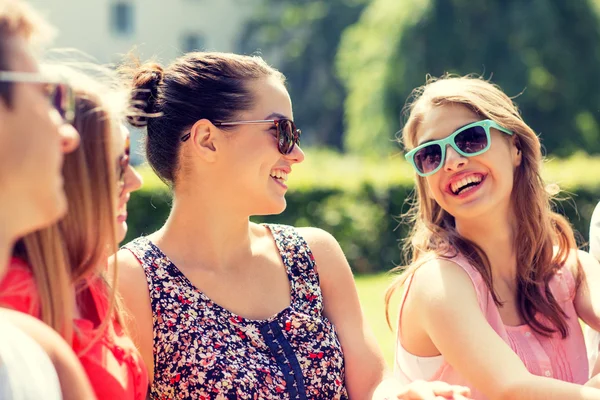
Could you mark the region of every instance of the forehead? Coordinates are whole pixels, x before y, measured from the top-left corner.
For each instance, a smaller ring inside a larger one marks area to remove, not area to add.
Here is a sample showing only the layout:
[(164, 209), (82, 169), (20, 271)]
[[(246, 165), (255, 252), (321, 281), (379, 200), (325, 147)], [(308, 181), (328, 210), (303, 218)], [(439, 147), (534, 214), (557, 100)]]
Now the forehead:
[(293, 116), (291, 100), (288, 92), (281, 80), (275, 76), (270, 76), (264, 78), (258, 79), (249, 83), (249, 88), (252, 92), (254, 96), (254, 107), (250, 112), (253, 118), (260, 119), (272, 114), (281, 114), (293, 120)]
[(117, 155), (121, 155), (125, 148), (126, 142), (129, 137), (130, 133), (128, 129), (124, 124), (118, 123), (111, 124), (112, 138), (112, 143), (113, 153)]
[(34, 73), (39, 71), (39, 65), (35, 56), (34, 55), (32, 48), (28, 41), (21, 37), (15, 36), (5, 40), (3, 44), (5, 55), (7, 59), (7, 65), (9, 66), (10, 70), (22, 72), (30, 72)]
[(465, 106), (458, 104), (445, 104), (447, 105), (436, 106), (431, 108), (425, 112), (422, 121), (419, 125), (416, 135), (417, 145), (427, 141), (441, 139), (448, 136), (461, 127), (481, 119), (477, 114)]

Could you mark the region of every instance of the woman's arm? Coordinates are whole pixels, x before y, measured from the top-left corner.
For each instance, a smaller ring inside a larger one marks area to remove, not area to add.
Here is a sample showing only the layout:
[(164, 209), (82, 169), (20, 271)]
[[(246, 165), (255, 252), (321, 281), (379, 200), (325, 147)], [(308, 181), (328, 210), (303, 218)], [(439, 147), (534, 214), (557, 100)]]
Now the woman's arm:
[[(133, 254), (127, 250), (120, 250), (117, 254), (118, 277), (117, 286), (118, 293), (122, 299), (125, 309), (125, 315), (124, 317), (128, 333), (141, 355), (148, 372), (149, 382), (152, 383), (154, 374), (153, 337), (153, 316), (151, 306), (150, 295), (145, 275), (143, 268)], [(109, 266), (111, 273), (114, 263), (114, 256), (109, 259)]]
[(411, 320), (403, 320), (403, 331), (411, 329), (422, 330), (448, 363), (478, 390), (491, 399), (555, 400), (562, 399), (600, 399), (600, 390), (595, 389), (531, 374), (521, 360), (493, 329), (486, 319), (479, 305), (476, 292), (471, 280), (465, 271), (455, 263), (445, 260), (433, 260), (426, 263), (415, 273), (405, 307), (405, 313), (410, 300), (412, 307), (418, 307)]
[(325, 231), (314, 228), (299, 228), (300, 234), (304, 237), (313, 253), (318, 271), (323, 298), (325, 316), (334, 324), (344, 355), (346, 379), (346, 386), (351, 399), (408, 399), (412, 400), (431, 399), (436, 398), (434, 394), (451, 398), (454, 393), (468, 393), (467, 389), (451, 387), (445, 384), (418, 382), (405, 387), (389, 379), (384, 380), (386, 373), (386, 364), (372, 332), (365, 321), (361, 308), (351, 269), (337, 241)]
[(600, 262), (600, 204), (599, 202), (594, 211), (591, 219), (590, 228), (590, 253)]
[(585, 323), (596, 331), (600, 331), (600, 263), (591, 255), (583, 251), (573, 250), (571, 256), (568, 261), (568, 266), (576, 278), (578, 273), (577, 264), (578, 259), (582, 268), (581, 284), (574, 299), (574, 304), (578, 315)]
[(58, 376), (64, 400), (94, 399), (96, 398), (87, 376), (77, 357), (71, 348), (62, 338), (59, 334), (52, 329), (35, 318), (17, 311), (5, 309), (0, 309), (1, 314), (26, 334), (39, 344), (48, 355), (53, 364)]

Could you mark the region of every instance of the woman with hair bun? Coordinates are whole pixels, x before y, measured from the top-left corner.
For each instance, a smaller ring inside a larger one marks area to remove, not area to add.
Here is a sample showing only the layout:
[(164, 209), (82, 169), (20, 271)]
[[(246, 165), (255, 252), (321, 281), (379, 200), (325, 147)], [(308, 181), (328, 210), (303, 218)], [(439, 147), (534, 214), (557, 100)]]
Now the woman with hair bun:
[[(286, 206), (287, 180), (295, 165), (305, 160), (300, 145), (301, 133), (294, 122), (291, 103), (282, 74), (266, 64), (261, 58), (221, 53), (190, 53), (174, 61), (166, 70), (153, 62), (130, 69), (133, 102), (144, 114), (131, 120), (134, 125), (147, 127), (146, 157), (152, 168), (173, 190), (172, 212), (162, 229), (128, 244), (117, 254), (121, 270), (119, 289), (132, 318), (128, 326), (149, 370), (152, 398), (231, 399), (369, 399), (385, 376), (384, 360), (363, 317), (350, 268), (336, 239), (320, 229), (251, 223), (250, 216), (282, 213)], [(434, 392), (449, 396), (462, 390), (439, 383), (400, 388), (391, 384), (389, 398), (434, 398)]]

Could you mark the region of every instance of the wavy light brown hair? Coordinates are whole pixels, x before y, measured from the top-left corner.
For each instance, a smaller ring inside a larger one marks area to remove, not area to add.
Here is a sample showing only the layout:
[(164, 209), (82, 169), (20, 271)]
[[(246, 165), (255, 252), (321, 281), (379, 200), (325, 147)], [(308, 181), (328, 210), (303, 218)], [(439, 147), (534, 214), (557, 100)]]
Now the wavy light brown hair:
[[(41, 303), (41, 319), (58, 332), (71, 344), (74, 332), (74, 301), (80, 301), (83, 295), (89, 301), (88, 282), (98, 279), (108, 300), (108, 314), (98, 316), (101, 320), (96, 339), (100, 338), (110, 319), (115, 317), (122, 324), (121, 308), (113, 288), (117, 277), (116, 261), (110, 285), (108, 279), (107, 258), (118, 249), (116, 234), (116, 205), (118, 197), (117, 162), (112, 143), (114, 135), (121, 133), (116, 113), (109, 105), (102, 88), (91, 81), (78, 82), (81, 87), (75, 86), (76, 105), (74, 126), (81, 136), (80, 147), (65, 156), (63, 168), (64, 188), (69, 205), (68, 214), (56, 224), (25, 236), (17, 245), (14, 255), (25, 260), (33, 273)], [(94, 339), (82, 353), (92, 346)], [(66, 75), (76, 73), (69, 70)]]
[[(426, 113), (433, 108), (445, 105), (460, 105), (466, 107), (484, 119), (490, 119), (514, 133), (516, 144), (522, 152), (522, 161), (515, 171), (511, 200), (516, 219), (519, 223), (516, 228), (514, 244), (517, 263), (517, 299), (519, 312), (526, 323), (539, 334), (548, 336), (557, 331), (565, 338), (568, 334), (566, 315), (550, 291), (549, 283), (557, 270), (565, 265), (570, 253), (576, 246), (573, 230), (563, 216), (552, 211), (550, 194), (546, 192), (545, 185), (540, 173), (542, 162), (541, 144), (536, 134), (523, 120), (515, 103), (497, 86), (481, 78), (469, 76), (461, 77), (447, 75), (438, 79), (430, 78), (424, 86), (414, 90), (406, 109), (409, 115), (402, 132), (402, 141), (407, 150), (416, 147), (418, 129)], [(394, 291), (426, 261), (435, 256), (460, 253), (479, 271), (498, 306), (502, 305), (493, 287), (491, 267), (488, 257), (478, 245), (460, 236), (456, 230), (454, 217), (440, 207), (434, 199), (428, 196), (425, 178), (416, 175), (416, 193), (410, 209), (405, 216), (412, 225), (411, 231), (404, 244), (404, 253), (409, 266), (396, 268), (404, 271), (386, 292), (386, 310), (389, 324), (389, 304)], [(577, 288), (581, 282), (583, 273), (578, 261)], [(538, 316), (545, 316), (545, 321)]]

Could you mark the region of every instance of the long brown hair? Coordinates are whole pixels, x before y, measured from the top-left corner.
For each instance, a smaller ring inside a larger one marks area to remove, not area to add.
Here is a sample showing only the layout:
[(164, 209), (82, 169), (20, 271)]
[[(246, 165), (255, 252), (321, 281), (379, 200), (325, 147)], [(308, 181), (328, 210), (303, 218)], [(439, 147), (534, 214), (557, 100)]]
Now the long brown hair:
[(84, 85), (79, 81), (80, 88), (76, 86), (76, 108), (74, 126), (81, 136), (81, 143), (79, 148), (65, 156), (63, 168), (64, 188), (69, 205), (68, 213), (63, 219), (51, 226), (25, 236), (16, 248), (16, 255), (27, 262), (34, 276), (41, 304), (41, 319), (57, 331), (71, 344), (73, 337), (74, 301), (77, 295), (87, 290), (89, 280), (99, 280), (108, 299), (108, 314), (98, 316), (102, 319), (97, 337), (99, 338), (111, 319), (115, 316), (123, 327), (120, 308), (113, 289), (117, 277), (116, 262), (111, 284), (108, 284), (107, 257), (117, 251), (116, 226), (117, 175), (115, 154), (112, 145), (113, 137), (119, 130), (116, 114), (102, 95), (101, 89), (90, 81)]
[[(517, 264), (517, 297), (519, 313), (527, 324), (539, 334), (548, 336), (557, 331), (565, 338), (568, 334), (566, 315), (550, 291), (549, 283), (556, 271), (564, 265), (576, 243), (572, 229), (564, 217), (552, 211), (550, 194), (546, 192), (540, 171), (542, 162), (541, 144), (536, 134), (523, 120), (515, 103), (495, 85), (481, 78), (469, 76), (461, 77), (447, 75), (438, 79), (430, 78), (424, 87), (416, 88), (407, 107), (409, 115), (402, 132), (402, 141), (407, 150), (416, 147), (417, 141), (416, 135), (424, 116), (431, 108), (451, 104), (467, 107), (484, 119), (490, 119), (513, 132), (518, 147), (522, 152), (522, 161), (515, 171), (511, 201), (513, 205), (523, 205), (513, 207), (516, 219), (519, 223), (516, 228), (514, 244)], [(493, 287), (491, 267), (488, 257), (478, 245), (460, 236), (456, 230), (454, 217), (440, 207), (435, 200), (428, 196), (424, 177), (416, 176), (416, 196), (409, 211), (405, 216), (413, 226), (404, 246), (405, 257), (410, 264), (386, 292), (386, 312), (389, 321), (389, 304), (394, 291), (404, 283), (429, 257), (460, 253), (479, 271), (498, 306), (502, 305)], [(578, 261), (577, 288), (581, 282), (582, 271)], [(546, 317), (548, 324), (538, 317)]]

